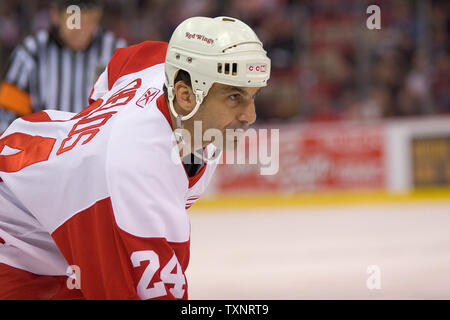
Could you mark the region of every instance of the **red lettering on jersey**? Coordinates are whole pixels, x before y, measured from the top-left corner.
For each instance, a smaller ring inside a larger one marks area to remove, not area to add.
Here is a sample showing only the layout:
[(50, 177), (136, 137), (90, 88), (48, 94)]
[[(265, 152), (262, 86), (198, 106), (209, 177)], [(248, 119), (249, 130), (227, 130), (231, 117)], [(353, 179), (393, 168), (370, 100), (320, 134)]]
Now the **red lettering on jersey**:
[(75, 116), (70, 119), (71, 120), (82, 118), (88, 115), (94, 110), (100, 107), (104, 101), (102, 99), (98, 99), (93, 103), (91, 105), (84, 109), (79, 113)]
[[(103, 126), (112, 116), (116, 111), (101, 114), (90, 118), (86, 117), (77, 122), (72, 128), (67, 138), (63, 140), (56, 154), (58, 155), (67, 151), (71, 150), (80, 140), (84, 135), (90, 135), (83, 141), (82, 146), (90, 141), (91, 141), (94, 136), (100, 131), (99, 127)], [(66, 147), (66, 143), (74, 136), (78, 134), (78, 136), (74, 142), (70, 145)], [(78, 129), (77, 128), (78, 126), (82, 126), (86, 124), (94, 122), (101, 119), (101, 121), (92, 125)]]
[(119, 91), (113, 94), (106, 102), (98, 111), (109, 109), (118, 106), (127, 104), (135, 95), (138, 88), (140, 88), (142, 81), (140, 78), (134, 80), (124, 87)]
[[(56, 154), (59, 155), (74, 148), (76, 146), (83, 136), (89, 135), (82, 143), (83, 145), (91, 141), (100, 130), (100, 128), (107, 123), (107, 121), (118, 111), (112, 111), (103, 113), (99, 113), (111, 108), (127, 104), (135, 96), (137, 89), (142, 85), (142, 80), (139, 78), (134, 80), (115, 93), (102, 105), (99, 104), (103, 101), (101, 99), (97, 100), (94, 104), (81, 112), (76, 118), (81, 115), (82, 115), (81, 119), (76, 123), (74, 125), (68, 135), (61, 144)], [(73, 139), (76, 139), (73, 143), (67, 146), (66, 144)], [(98, 108), (90, 108), (95, 105)]]
[(0, 140), (0, 153), (2, 152), (5, 146), (15, 149), (20, 150), (19, 152), (9, 155), (0, 155), (0, 171), (7, 172), (16, 172), (26, 167), (35, 163), (48, 160), (56, 139), (47, 137), (29, 135), (24, 133), (15, 132), (1, 139)]

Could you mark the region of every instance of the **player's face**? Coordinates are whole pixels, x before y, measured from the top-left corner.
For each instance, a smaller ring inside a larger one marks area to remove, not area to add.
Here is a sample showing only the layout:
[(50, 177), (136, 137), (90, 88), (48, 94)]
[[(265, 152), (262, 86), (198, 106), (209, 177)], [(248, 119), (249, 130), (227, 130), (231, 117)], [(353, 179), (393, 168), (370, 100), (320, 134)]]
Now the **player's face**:
[(254, 123), (256, 119), (255, 106), (254, 100), (256, 95), (260, 89), (259, 87), (236, 87), (222, 84), (214, 83), (209, 92), (205, 100), (199, 110), (196, 120), (202, 120), (203, 133), (208, 129), (217, 129), (221, 131), (223, 135), (223, 139), (225, 143), (224, 149), (236, 148), (239, 141), (239, 136), (235, 130), (240, 129), (247, 130), (250, 125)]
[(67, 13), (66, 10), (57, 11), (56, 8), (52, 13), (53, 22), (58, 28), (59, 36), (66, 46), (75, 51), (83, 50), (87, 48), (91, 42), (95, 33), (98, 29), (102, 14), (102, 10), (99, 8), (91, 8), (87, 9), (81, 9), (79, 23), (80, 28), (76, 28), (74, 23), (75, 23), (74, 13)]

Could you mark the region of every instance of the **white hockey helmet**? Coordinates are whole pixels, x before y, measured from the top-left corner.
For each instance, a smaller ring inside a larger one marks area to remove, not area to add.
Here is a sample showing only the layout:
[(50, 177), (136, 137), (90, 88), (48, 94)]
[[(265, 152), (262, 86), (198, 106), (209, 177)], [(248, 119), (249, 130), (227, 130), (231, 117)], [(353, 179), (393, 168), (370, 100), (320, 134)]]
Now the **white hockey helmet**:
[(179, 117), (173, 107), (174, 89), (174, 81), (179, 70), (183, 70), (189, 73), (193, 91), (196, 97), (196, 106), (189, 114), (181, 117), (181, 121), (191, 118), (196, 112), (214, 82), (239, 87), (265, 87), (270, 76), (270, 60), (267, 56), (261, 42), (255, 33), (248, 25), (237, 19), (229, 17), (218, 17), (214, 18), (204, 17), (193, 17), (185, 20), (176, 28), (170, 39), (166, 55), (165, 65), (166, 83), (170, 110), (175, 117)]

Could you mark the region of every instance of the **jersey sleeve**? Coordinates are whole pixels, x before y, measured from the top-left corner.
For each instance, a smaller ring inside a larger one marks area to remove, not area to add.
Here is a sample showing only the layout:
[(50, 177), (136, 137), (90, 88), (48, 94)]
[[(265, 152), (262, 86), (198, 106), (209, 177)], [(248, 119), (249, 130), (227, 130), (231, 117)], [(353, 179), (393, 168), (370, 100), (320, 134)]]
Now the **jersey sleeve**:
[(37, 45), (33, 36), (27, 36), (23, 43), (16, 47), (11, 56), (4, 79), (0, 85), (0, 107), (21, 116), (32, 112), (32, 100), (30, 90), (30, 82), (36, 70), (36, 59)]

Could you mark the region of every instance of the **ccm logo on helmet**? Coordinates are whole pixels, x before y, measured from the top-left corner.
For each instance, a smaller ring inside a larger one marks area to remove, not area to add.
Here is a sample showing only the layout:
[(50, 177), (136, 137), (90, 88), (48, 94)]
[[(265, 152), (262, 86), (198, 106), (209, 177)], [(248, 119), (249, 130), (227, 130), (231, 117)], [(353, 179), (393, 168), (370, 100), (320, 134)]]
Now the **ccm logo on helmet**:
[(266, 64), (247, 64), (247, 73), (266, 73), (267, 69), (267, 68)]

